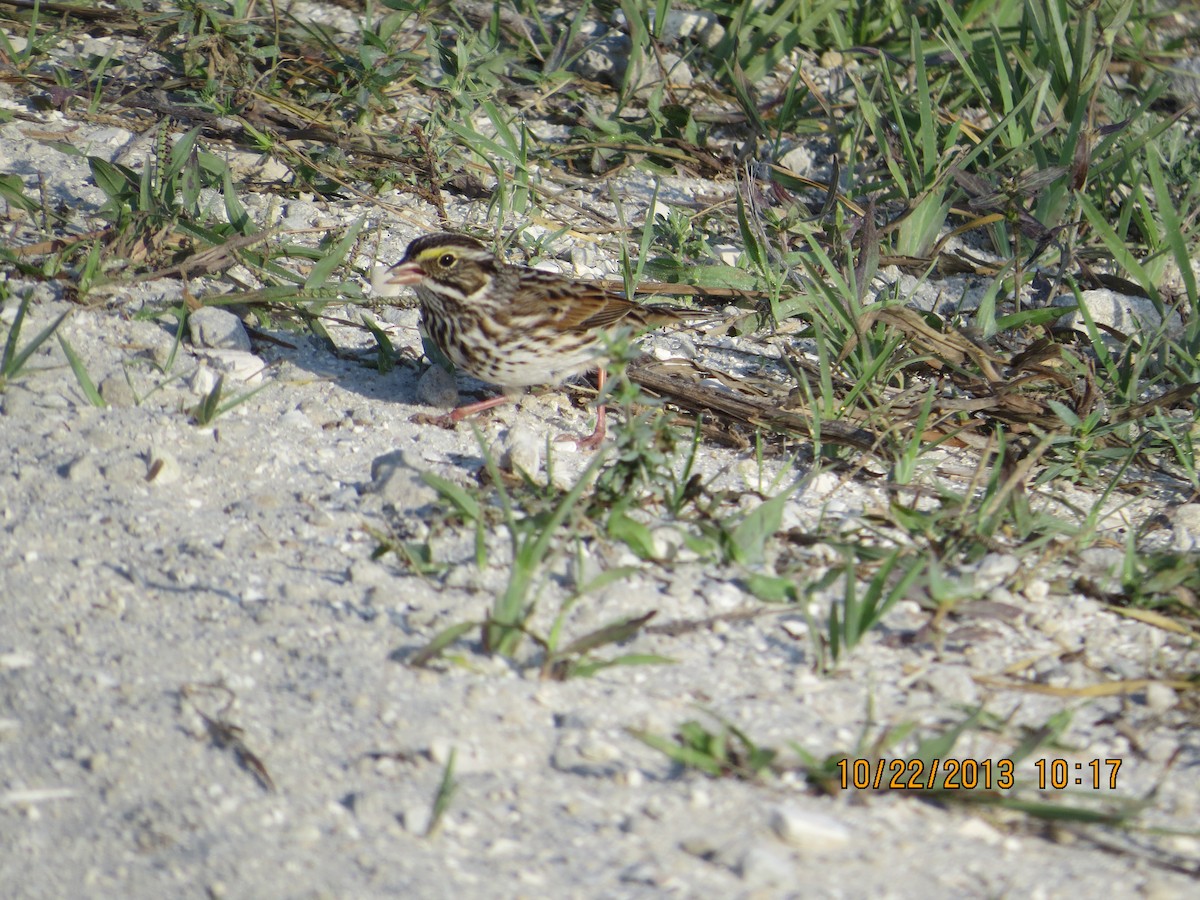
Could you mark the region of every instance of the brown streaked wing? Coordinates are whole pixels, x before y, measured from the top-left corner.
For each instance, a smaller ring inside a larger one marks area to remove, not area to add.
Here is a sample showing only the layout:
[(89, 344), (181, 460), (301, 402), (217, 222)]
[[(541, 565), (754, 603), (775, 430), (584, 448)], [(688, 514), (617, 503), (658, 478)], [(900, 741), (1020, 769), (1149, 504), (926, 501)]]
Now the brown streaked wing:
[(642, 328), (680, 323), (689, 319), (706, 318), (710, 315), (702, 311), (682, 309), (665, 304), (654, 304), (648, 305), (628, 300), (613, 293), (592, 288), (586, 288), (572, 301), (575, 305), (570, 318), (572, 326), (584, 330), (606, 327), (627, 319), (631, 323)]
[(639, 306), (615, 294), (593, 286), (566, 280), (551, 274), (526, 271), (522, 273), (521, 288), (512, 305), (514, 316), (545, 315), (556, 328), (571, 332), (585, 332), (615, 324)]

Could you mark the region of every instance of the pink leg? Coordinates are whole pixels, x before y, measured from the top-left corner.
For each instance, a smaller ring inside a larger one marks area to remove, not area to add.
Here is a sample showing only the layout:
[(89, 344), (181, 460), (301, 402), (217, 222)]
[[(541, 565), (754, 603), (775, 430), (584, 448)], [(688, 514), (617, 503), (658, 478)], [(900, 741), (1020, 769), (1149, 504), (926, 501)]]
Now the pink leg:
[(469, 416), (507, 403), (513, 399), (503, 394), (497, 397), (458, 407), (451, 412), (448, 417), (451, 422), (456, 423)]
[[(434, 424), (444, 427), (451, 427), (471, 415), (511, 402), (513, 398), (503, 395), (458, 407), (448, 414), (437, 416), (420, 415), (414, 419), (423, 423)], [(563, 435), (558, 439), (575, 441), (579, 448), (585, 450), (593, 450), (599, 447), (606, 435), (606, 407), (602, 404), (597, 407), (597, 421), (594, 431), (586, 437), (580, 439), (570, 435)], [(602, 392), (606, 381), (606, 372), (602, 368), (597, 371), (598, 391)]]
[(449, 413), (440, 415), (432, 415), (425, 413), (418, 413), (412, 417), (411, 421), (421, 424), (429, 424), (444, 428), (452, 428), (463, 419), (476, 413), (510, 402), (511, 398), (504, 395), (479, 402), (458, 407)]
[[(606, 435), (606, 410), (604, 404), (600, 404), (597, 408), (597, 422), (593, 433), (587, 437), (576, 440), (577, 448), (584, 450), (593, 450), (599, 447)], [(602, 393), (605, 383), (606, 376), (605, 369), (602, 367), (597, 370), (597, 377), (598, 393)]]

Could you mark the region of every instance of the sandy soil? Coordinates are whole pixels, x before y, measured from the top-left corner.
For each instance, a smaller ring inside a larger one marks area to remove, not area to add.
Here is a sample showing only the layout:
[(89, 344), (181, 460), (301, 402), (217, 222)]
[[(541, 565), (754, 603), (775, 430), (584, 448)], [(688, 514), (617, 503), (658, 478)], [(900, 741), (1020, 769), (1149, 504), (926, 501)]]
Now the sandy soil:
[[(1184, 637), (1115, 615), (1070, 589), (1075, 568), (1102, 580), (1120, 566), (1123, 528), (1166, 510), (1177, 498), (1117, 499), (1103, 540), (1068, 566), (1049, 568), (1000, 552), (946, 573), (973, 600), (934, 634), (916, 590), (831, 673), (815, 673), (810, 616), (800, 607), (765, 608), (743, 588), (749, 570), (695, 559), (669, 524), (656, 524), (665, 562), (644, 563), (619, 544), (588, 534), (547, 562), (535, 625), (544, 631), (580, 583), (622, 565), (629, 575), (583, 597), (567, 617), (566, 636), (653, 609), (656, 625), (707, 620), (704, 627), (644, 632), (622, 650), (672, 658), (673, 664), (617, 667), (565, 683), (538, 678), (536, 648), (527, 642), (513, 662), (486, 656), (472, 631), (440, 665), (420, 670), (404, 662), (444, 626), (482, 618), (509, 576), (511, 547), (504, 529), (484, 536), (488, 559), (477, 566), (475, 529), (449, 520), (420, 473), (475, 485), (484, 457), (473, 431), (414, 424), (424, 363), (405, 361), (385, 376), (307, 336), (279, 331), (239, 352), (205, 345), (226, 339), (186, 333), (173, 361), (174, 318), (137, 315), (180, 300), (182, 283), (168, 278), (101, 293), (72, 308), (57, 281), (33, 282), (7, 272), (1, 320), (11, 327), (22, 291), (33, 297), (24, 340), (70, 308), (61, 330), (110, 405), (90, 406), (56, 341), (50, 341), (0, 394), (0, 891), (8, 897), (909, 897), (1185, 897), (1200, 873), (1200, 754), (1194, 697), (1171, 686), (1174, 673), (1196, 671), (1196, 648)], [(922, 802), (906, 790), (810, 789), (798, 768), (755, 782), (682, 771), (631, 731), (671, 736), (688, 720), (732, 723), (794, 764), (797, 752), (895, 761), (913, 752), (916, 737), (944, 732), (983, 709), (951, 756), (991, 762), (993, 780), (1031, 728), (1062, 727), (1037, 759), (1062, 759), (1069, 785), (1040, 791), (1034, 758), (1013, 769), (1016, 796), (1098, 811), (1146, 801), (1128, 829), (1046, 822), (984, 803)], [(44, 177), (49, 193), (88, 213), (100, 202), (84, 162), (54, 149), (49, 131), (66, 130), (56, 112), (0, 126), (0, 170)], [(863, 517), (889, 500), (879, 483), (823, 475), (802, 482), (783, 512), (783, 527), (798, 535), (833, 517), (852, 535), (870, 531)], [(480, 419), (486, 446), (541, 448), (544, 434), (588, 429), (590, 415), (553, 390)], [(392, 260), (432, 218), (414, 206), (408, 223), (353, 204), (297, 200), (273, 207), (286, 223), (342, 228), (366, 212), (379, 230), (355, 265)], [(698, 470), (751, 508), (764, 484), (778, 490), (809, 473), (802, 456), (767, 458), (704, 446)], [(380, 531), (426, 540), (443, 571), (422, 576), (392, 555), (372, 559)], [(66, 139), (85, 152), (116, 159), (138, 138), (116, 126), (74, 122)], [(228, 396), (266, 387), (204, 427), (189, 413), (222, 372)], [(388, 313), (396, 347), (419, 357), (414, 311)], [(435, 794), (452, 757), (455, 789), (437, 830), (428, 833)], [(554, 470), (568, 484), (591, 458), (556, 444)], [(1187, 547), (1197, 533), (1179, 514), (1163, 537)], [(1139, 688), (1090, 696), (1079, 689), (1150, 676)], [(366, 347), (361, 330), (331, 328), (342, 350)], [(815, 592), (809, 612), (823, 617), (836, 590)], [(1056, 487), (1084, 510), (1097, 498)], [(268, 199), (246, 197), (252, 215), (267, 215)], [(700, 352), (718, 355), (729, 347), (699, 338)], [(888, 730), (911, 725), (914, 733), (881, 742)], [(1013, 689), (1017, 680), (1062, 694)]]

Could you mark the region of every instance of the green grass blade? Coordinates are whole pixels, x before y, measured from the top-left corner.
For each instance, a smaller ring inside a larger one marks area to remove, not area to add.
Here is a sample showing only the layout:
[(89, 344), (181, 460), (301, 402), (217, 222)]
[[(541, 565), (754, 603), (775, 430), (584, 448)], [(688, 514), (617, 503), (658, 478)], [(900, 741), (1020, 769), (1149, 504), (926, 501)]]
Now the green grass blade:
[(94, 407), (101, 408), (109, 406), (99, 393), (81, 360), (65, 337), (60, 334), (56, 337), (86, 398)]
[(6, 342), (3, 358), (0, 362), (0, 378), (8, 379), (16, 375), (24, 366), (29, 359), (55, 332), (60, 325), (71, 313), (74, 309), (68, 308), (38, 333), (20, 350), (15, 349), (20, 330), (30, 299), (26, 296), (22, 301)]

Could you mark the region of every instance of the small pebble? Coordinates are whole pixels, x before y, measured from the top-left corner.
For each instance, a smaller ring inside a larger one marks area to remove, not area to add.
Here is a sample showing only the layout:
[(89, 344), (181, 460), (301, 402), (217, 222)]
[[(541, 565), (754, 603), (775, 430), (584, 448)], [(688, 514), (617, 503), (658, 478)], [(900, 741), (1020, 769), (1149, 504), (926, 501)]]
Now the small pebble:
[(507, 430), (502, 438), (492, 450), (502, 469), (513, 473), (522, 472), (530, 476), (536, 475), (541, 467), (541, 458), (545, 440), (544, 435), (535, 432), (526, 425), (518, 423)]
[(755, 888), (780, 887), (795, 884), (798, 874), (797, 866), (789, 856), (777, 848), (760, 845), (756, 845), (748, 849), (742, 856), (737, 867), (737, 873), (745, 882)]
[(824, 849), (844, 845), (850, 840), (851, 832), (842, 822), (824, 813), (807, 810), (794, 803), (784, 803), (776, 806), (770, 812), (769, 823), (771, 828), (779, 838), (789, 844), (811, 850)]
[(422, 403), (436, 408), (449, 409), (458, 405), (458, 393), (455, 376), (437, 364), (430, 366), (421, 376), (417, 385), (417, 397)]
[(176, 483), (183, 476), (183, 470), (174, 456), (169, 452), (159, 447), (152, 446), (150, 451), (146, 476), (146, 481), (162, 486)]
[(98, 391), (101, 397), (109, 407), (128, 408), (136, 406), (136, 397), (124, 373), (120, 372), (105, 377), (98, 386)]
[(1171, 686), (1158, 682), (1151, 682), (1144, 691), (1146, 707), (1157, 713), (1165, 713), (1177, 705), (1178, 701), (1178, 694)]

